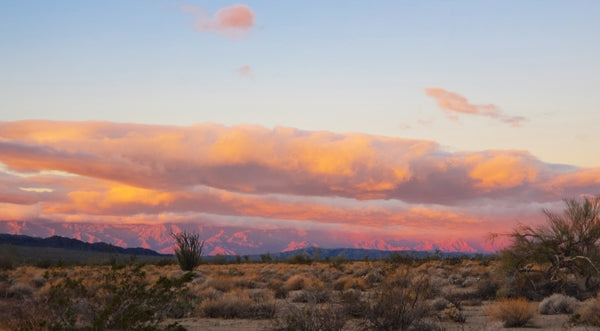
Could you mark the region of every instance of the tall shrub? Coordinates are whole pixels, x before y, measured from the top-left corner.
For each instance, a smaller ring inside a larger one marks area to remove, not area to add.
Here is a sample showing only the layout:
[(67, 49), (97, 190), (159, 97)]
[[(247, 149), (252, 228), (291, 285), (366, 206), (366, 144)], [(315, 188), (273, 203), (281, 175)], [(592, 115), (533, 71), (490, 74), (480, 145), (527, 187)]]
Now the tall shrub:
[(508, 270), (528, 273), (532, 262), (544, 267), (542, 277), (550, 292), (563, 292), (567, 290), (566, 281), (569, 275), (575, 276), (583, 285), (581, 289), (585, 292), (593, 292), (598, 289), (600, 273), (600, 196), (592, 198), (574, 199), (565, 199), (565, 208), (560, 214), (547, 210), (543, 210), (546, 220), (545, 224), (537, 227), (522, 225), (518, 227), (509, 235), (513, 240), (512, 245), (502, 252), (504, 267)]
[(199, 239), (199, 234), (183, 231), (185, 232), (170, 235), (176, 240), (176, 246), (174, 250), (175, 255), (182, 270), (187, 271), (191, 271), (200, 264), (202, 251), (205, 242)]

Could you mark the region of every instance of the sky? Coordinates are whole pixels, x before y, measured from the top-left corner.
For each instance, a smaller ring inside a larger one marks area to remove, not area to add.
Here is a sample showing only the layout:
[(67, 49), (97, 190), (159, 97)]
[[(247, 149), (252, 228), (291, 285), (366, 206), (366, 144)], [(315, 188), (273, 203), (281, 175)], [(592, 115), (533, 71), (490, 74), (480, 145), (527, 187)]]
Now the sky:
[(561, 199), (600, 193), (600, 132), (595, 124), (600, 121), (600, 44), (598, 40), (600, 3), (596, 1), (277, 1), (178, 1), (174, 0), (36, 1), (2, 1), (0, 24), (0, 219), (109, 223), (214, 222), (258, 228), (264, 225), (347, 233), (349, 238), (459, 238), (480, 242), (489, 231), (506, 231), (520, 222), (540, 222), (541, 208), (561, 209)]

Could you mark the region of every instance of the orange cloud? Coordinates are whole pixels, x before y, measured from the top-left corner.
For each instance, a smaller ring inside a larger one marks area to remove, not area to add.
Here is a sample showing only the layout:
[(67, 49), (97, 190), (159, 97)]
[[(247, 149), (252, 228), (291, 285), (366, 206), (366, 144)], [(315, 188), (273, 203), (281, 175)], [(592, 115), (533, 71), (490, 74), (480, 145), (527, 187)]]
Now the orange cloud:
[(452, 120), (458, 120), (458, 117), (456, 113), (483, 116), (494, 118), (511, 125), (512, 126), (519, 126), (526, 120), (524, 117), (504, 115), (498, 107), (492, 104), (480, 105), (470, 104), (466, 98), (456, 93), (440, 88), (426, 88), (425, 93), (436, 100), (438, 105), (447, 115)]
[[(89, 179), (104, 180), (138, 188), (166, 192), (178, 191), (185, 192), (195, 186), (213, 187), (217, 189), (258, 194), (287, 194), (293, 196), (337, 196), (356, 199), (394, 199), (419, 203), (445, 203), (490, 197), (516, 198), (520, 192), (536, 199), (556, 197), (556, 186), (585, 188), (585, 194), (600, 190), (596, 181), (577, 181), (573, 184), (559, 178), (566, 176), (583, 176), (590, 171), (552, 167), (538, 160), (528, 153), (509, 150), (450, 154), (441, 151), (436, 142), (385, 137), (354, 133), (342, 134), (320, 131), (315, 132), (286, 128), (267, 129), (262, 127), (245, 125), (230, 127), (213, 124), (201, 124), (185, 127), (89, 122), (22, 121), (10, 123), (0, 123), (0, 161), (15, 171), (59, 171), (80, 176), (68, 180), (76, 186), (78, 181)], [(16, 187), (53, 187), (38, 176), (36, 181), (19, 182)]]
[(520, 152), (494, 151), (496, 152), (487, 152), (484, 154), (475, 154), (466, 158), (467, 162), (474, 165), (469, 172), (469, 176), (477, 181), (474, 186), (485, 189), (504, 188), (509, 188), (529, 183), (535, 182), (538, 172), (540, 172), (539, 165), (529, 154)]
[(219, 9), (212, 18), (202, 9), (198, 7), (189, 5), (185, 5), (181, 7), (183, 11), (194, 16), (195, 20), (193, 26), (198, 31), (214, 31), (230, 38), (238, 38), (245, 37), (254, 26), (254, 20), (255, 14), (247, 5), (235, 5)]

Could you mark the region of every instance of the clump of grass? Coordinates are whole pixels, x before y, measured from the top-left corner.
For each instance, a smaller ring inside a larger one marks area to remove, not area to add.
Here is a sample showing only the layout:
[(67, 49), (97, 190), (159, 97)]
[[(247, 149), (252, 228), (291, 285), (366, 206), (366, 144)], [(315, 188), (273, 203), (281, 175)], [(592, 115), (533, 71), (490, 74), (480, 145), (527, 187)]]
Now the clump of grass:
[(544, 299), (539, 305), (538, 309), (540, 313), (545, 315), (560, 314), (570, 314), (574, 312), (578, 307), (580, 303), (577, 299), (567, 296), (563, 294), (553, 294), (553, 295)]
[(7, 292), (8, 296), (19, 298), (27, 297), (32, 295), (34, 291), (32, 287), (27, 284), (21, 283), (15, 283), (8, 288)]
[(531, 321), (535, 314), (535, 307), (524, 298), (519, 298), (515, 299), (502, 299), (495, 302), (486, 308), (487, 313), (492, 318), (503, 322), (504, 327), (520, 327), (524, 326)]
[(307, 303), (305, 302), (322, 303), (329, 302), (331, 298), (330, 290), (322, 286), (311, 286), (297, 292), (292, 299), (293, 302), (302, 302)]
[(228, 293), (219, 298), (204, 301), (200, 307), (200, 312), (203, 316), (211, 318), (219, 318), (232, 319), (236, 318), (261, 319), (272, 318), (275, 314), (276, 311), (274, 302), (259, 301), (253, 300), (244, 292), (237, 292), (235, 293)]
[(333, 289), (338, 290), (358, 289), (363, 290), (367, 288), (367, 283), (364, 279), (351, 276), (343, 276), (339, 278), (334, 282), (333, 283)]
[(232, 278), (228, 277), (221, 277), (217, 278), (212, 278), (210, 279), (206, 282), (207, 286), (211, 287), (222, 292), (228, 292), (233, 289), (234, 285)]
[(282, 317), (275, 321), (276, 325), (275, 330), (282, 331), (341, 331), (347, 321), (341, 308), (329, 304), (323, 305), (318, 305), (314, 304), (308, 304), (301, 308), (293, 305), (287, 306), (287, 311)]
[(289, 278), (289, 279), (285, 281), (285, 287), (286, 289), (291, 291), (300, 290), (304, 288), (307, 282), (307, 278), (302, 275), (294, 275)]

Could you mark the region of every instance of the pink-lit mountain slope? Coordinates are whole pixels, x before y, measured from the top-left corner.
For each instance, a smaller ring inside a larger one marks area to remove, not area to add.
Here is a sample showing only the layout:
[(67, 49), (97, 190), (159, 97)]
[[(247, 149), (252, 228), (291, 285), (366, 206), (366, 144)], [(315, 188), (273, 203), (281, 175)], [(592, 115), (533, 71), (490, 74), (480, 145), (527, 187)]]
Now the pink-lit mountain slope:
[(239, 226), (220, 226), (200, 224), (104, 224), (82, 223), (63, 223), (8, 221), (0, 221), (0, 233), (19, 234), (44, 238), (55, 235), (73, 238), (92, 243), (97, 242), (103, 242), (124, 247), (141, 247), (151, 249), (161, 253), (169, 254), (173, 252), (174, 241), (170, 234), (185, 231), (198, 232), (205, 243), (204, 255), (211, 255), (219, 254), (236, 255), (271, 253), (286, 251), (312, 246), (327, 248), (357, 248), (387, 250), (413, 250), (430, 251), (438, 249), (447, 252), (489, 252), (490, 250), (477, 243), (460, 239), (436, 241), (405, 238), (396, 240), (383, 240), (379, 239), (354, 241), (350, 239), (319, 231), (309, 232), (292, 229), (262, 229), (246, 228)]

